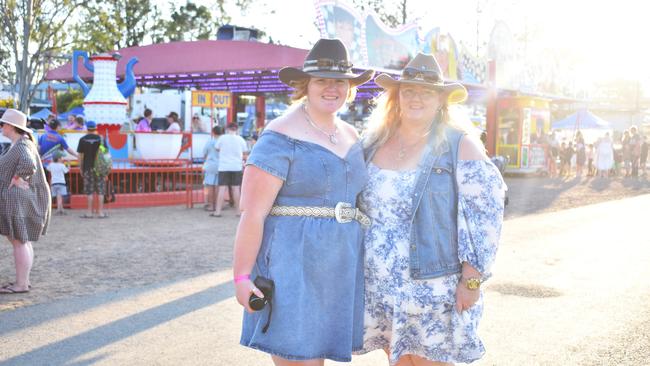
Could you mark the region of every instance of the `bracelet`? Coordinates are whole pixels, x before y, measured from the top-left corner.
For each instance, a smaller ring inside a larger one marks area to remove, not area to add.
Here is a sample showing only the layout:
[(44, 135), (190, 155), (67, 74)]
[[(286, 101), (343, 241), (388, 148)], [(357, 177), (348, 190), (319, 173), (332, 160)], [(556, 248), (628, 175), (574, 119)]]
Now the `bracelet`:
[(234, 282), (235, 284), (241, 282), (245, 280), (250, 280), (250, 274), (244, 274), (242, 275), (238, 275), (234, 277)]

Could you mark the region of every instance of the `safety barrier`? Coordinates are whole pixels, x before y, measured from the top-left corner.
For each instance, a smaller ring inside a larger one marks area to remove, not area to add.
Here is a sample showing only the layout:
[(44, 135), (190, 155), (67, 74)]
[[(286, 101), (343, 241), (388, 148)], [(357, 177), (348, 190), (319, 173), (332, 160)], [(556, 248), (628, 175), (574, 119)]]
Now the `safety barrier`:
[[(140, 160), (124, 159), (122, 160), (113, 160), (113, 167), (107, 179), (107, 190), (111, 188), (115, 195), (115, 202), (108, 203), (109, 207), (134, 207), (157, 206), (185, 204), (189, 209), (197, 202), (203, 202), (203, 174), (201, 166), (185, 159), (172, 159)], [(79, 167), (73, 167), (68, 174), (68, 190), (70, 195), (69, 208), (84, 208), (87, 204), (87, 199), (83, 191), (83, 179)]]

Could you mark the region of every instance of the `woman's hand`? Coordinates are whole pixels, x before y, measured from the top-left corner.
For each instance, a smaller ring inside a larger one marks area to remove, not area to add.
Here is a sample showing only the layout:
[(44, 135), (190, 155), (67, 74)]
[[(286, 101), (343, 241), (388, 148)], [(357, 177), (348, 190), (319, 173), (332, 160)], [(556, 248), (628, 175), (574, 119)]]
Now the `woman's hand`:
[(264, 296), (262, 291), (257, 288), (250, 279), (246, 279), (235, 283), (236, 294), (236, 298), (239, 304), (243, 306), (247, 312), (251, 313), (255, 311), (249, 307), (249, 299), (252, 293), (263, 299)]
[(16, 176), (12, 179), (10, 184), (9, 187), (10, 189), (13, 185), (14, 186), (21, 189), (28, 190), (29, 188), (29, 184), (27, 181), (20, 177)]
[(463, 278), (461, 278), (457, 286), (456, 293), (456, 309), (459, 314), (463, 311), (467, 310), (477, 302), (480, 296), (480, 289), (472, 290), (468, 289)]

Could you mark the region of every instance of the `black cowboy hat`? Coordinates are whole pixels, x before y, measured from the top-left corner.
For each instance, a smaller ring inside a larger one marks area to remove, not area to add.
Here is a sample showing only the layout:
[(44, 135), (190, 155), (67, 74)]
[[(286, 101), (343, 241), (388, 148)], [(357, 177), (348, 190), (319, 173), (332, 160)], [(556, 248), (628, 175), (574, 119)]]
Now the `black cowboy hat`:
[(393, 88), (401, 84), (418, 85), (432, 88), (442, 92), (447, 95), (447, 100), (449, 104), (461, 103), (466, 100), (468, 94), (466, 89), (461, 83), (448, 83), (444, 80), (441, 68), (434, 56), (429, 54), (418, 53), (405, 67), (402, 71), (400, 79), (395, 79), (387, 74), (381, 74), (375, 78), (375, 83), (385, 89)]
[(353, 64), (349, 62), (348, 51), (343, 43), (338, 39), (319, 39), (307, 55), (303, 64), (302, 69), (291, 67), (286, 67), (280, 70), (279, 75), (279, 79), (287, 85), (292, 86), (291, 82), (313, 77), (335, 79), (347, 79), (353, 87), (363, 84), (370, 80), (374, 74), (374, 70), (368, 70), (358, 75), (351, 72)]

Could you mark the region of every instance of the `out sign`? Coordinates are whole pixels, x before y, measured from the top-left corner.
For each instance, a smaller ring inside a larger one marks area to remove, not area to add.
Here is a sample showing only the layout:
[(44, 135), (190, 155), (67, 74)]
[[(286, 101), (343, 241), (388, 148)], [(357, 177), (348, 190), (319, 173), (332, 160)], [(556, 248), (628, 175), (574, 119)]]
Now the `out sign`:
[(212, 95), (212, 99), (213, 107), (218, 108), (229, 108), (231, 104), (231, 93), (229, 92), (213, 92)]

